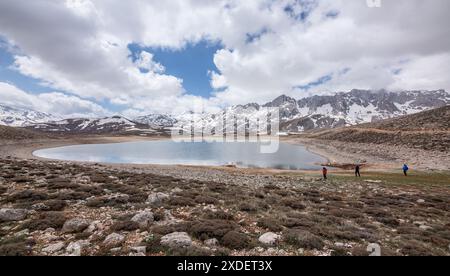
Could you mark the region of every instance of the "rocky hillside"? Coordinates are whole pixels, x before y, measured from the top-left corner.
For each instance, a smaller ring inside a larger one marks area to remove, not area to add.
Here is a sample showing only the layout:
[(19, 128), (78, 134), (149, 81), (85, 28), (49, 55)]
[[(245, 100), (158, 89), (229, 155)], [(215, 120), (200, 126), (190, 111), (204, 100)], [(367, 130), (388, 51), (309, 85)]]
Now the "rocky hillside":
[(373, 128), (385, 130), (398, 131), (450, 131), (450, 105), (444, 107), (422, 112), (415, 114), (387, 120), (369, 124), (365, 124), (358, 126), (361, 128)]
[[(450, 94), (443, 90), (429, 91), (408, 91), (400, 92), (357, 90), (353, 90), (347, 93), (340, 93), (330, 96), (314, 96), (299, 100), (283, 95), (270, 102), (263, 105), (253, 103), (231, 107), (224, 110), (229, 117), (234, 117), (243, 122), (247, 119), (262, 118), (264, 107), (279, 108), (281, 131), (286, 132), (296, 133), (320, 129), (327, 129), (376, 122), (382, 120), (420, 112), (444, 106), (450, 104)], [(195, 128), (200, 129), (203, 124), (210, 128), (221, 124), (214, 121), (218, 114), (204, 114), (193, 116), (189, 114), (182, 114), (174, 117), (165, 127), (170, 126), (173, 121), (180, 125), (189, 125), (193, 120)], [(159, 116), (157, 120), (149, 119), (145, 120), (146, 123), (158, 124)], [(166, 115), (164, 122), (168, 121)], [(148, 118), (155, 118), (154, 115)]]
[(414, 149), (414, 148), (428, 150), (447, 152), (450, 145), (450, 106), (446, 106), (441, 108), (416, 114), (369, 124), (316, 132), (306, 135), (310, 138), (326, 140), (333, 140), (345, 142), (354, 142), (372, 144), (386, 144), (404, 146)]
[[(358, 90), (353, 90), (346, 93), (338, 93), (328, 96), (316, 96), (305, 98), (299, 100), (283, 95), (266, 104), (250, 103), (245, 105), (231, 106), (222, 111), (229, 118), (235, 118), (237, 128), (245, 128), (246, 120), (253, 122), (258, 119), (263, 121), (266, 113), (263, 108), (279, 108), (280, 114), (280, 127), (282, 132), (299, 133), (313, 130), (326, 129), (370, 123), (378, 121), (416, 113), (445, 106), (450, 104), (450, 94), (443, 90), (427, 91), (407, 91), (401, 92)], [(193, 114), (189, 112), (177, 115), (157, 114), (152, 114), (135, 118), (131, 120), (122, 117), (96, 118), (97, 119), (87, 118), (60, 120), (51, 115), (30, 110), (25, 110), (0, 105), (0, 124), (11, 126), (24, 126), (37, 130), (52, 132), (85, 134), (86, 133), (103, 134), (111, 132), (139, 133), (146, 133), (151, 130), (162, 132), (172, 127), (191, 130), (192, 121), (195, 129), (207, 128), (212, 129), (220, 127), (221, 123), (219, 114)], [(248, 129), (252, 131), (256, 129)]]
[(133, 120), (139, 123), (144, 124), (151, 126), (155, 128), (162, 128), (171, 127), (177, 123), (176, 119), (168, 115), (158, 114), (149, 114), (151, 115), (137, 117)]
[(8, 106), (9, 105), (0, 104), (0, 125), (12, 126), (13, 127), (21, 127), (28, 126), (33, 124), (51, 121), (60, 119), (60, 118), (46, 113), (40, 112), (34, 110), (16, 107)]
[(54, 122), (35, 124), (27, 127), (28, 129), (43, 132), (70, 134), (144, 134), (151, 134), (157, 132), (147, 125), (135, 122), (119, 116), (115, 116), (113, 117), (109, 117), (98, 119), (86, 119), (82, 118), (78, 119), (70, 119)]
[(34, 139), (45, 138), (48, 136), (47, 135), (29, 130), (24, 129), (5, 126), (0, 126), (0, 140), (23, 140)]

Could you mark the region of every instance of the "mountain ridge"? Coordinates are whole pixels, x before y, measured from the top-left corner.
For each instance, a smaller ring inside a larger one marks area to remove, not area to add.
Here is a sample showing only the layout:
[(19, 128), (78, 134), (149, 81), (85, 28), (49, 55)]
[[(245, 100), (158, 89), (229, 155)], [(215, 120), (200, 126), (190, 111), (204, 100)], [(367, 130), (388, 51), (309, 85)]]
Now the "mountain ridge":
[[(318, 95), (297, 100), (287, 95), (281, 95), (270, 102), (263, 104), (254, 103), (232, 106), (222, 110), (230, 116), (241, 118), (258, 119), (264, 114), (263, 108), (279, 108), (280, 114), (280, 132), (299, 133), (314, 130), (326, 129), (370, 123), (441, 107), (450, 104), (450, 94), (444, 90), (391, 92), (384, 90), (362, 90), (354, 89), (348, 92), (341, 92), (331, 95)], [(130, 131), (134, 128), (145, 131), (153, 130), (164, 131), (177, 126), (189, 125), (193, 120), (196, 127), (205, 126), (212, 128), (218, 126), (215, 120), (218, 114), (195, 114), (187, 113), (180, 115), (158, 114), (151, 114), (130, 119), (120, 116), (115, 116), (103, 118), (80, 118), (60, 120), (55, 120), (56, 116), (31, 110), (17, 109), (0, 104), (0, 124), (11, 126), (25, 127), (36, 130), (54, 132), (107, 133), (108, 131), (117, 132)], [(111, 124), (106, 126), (98, 123), (109, 119)]]

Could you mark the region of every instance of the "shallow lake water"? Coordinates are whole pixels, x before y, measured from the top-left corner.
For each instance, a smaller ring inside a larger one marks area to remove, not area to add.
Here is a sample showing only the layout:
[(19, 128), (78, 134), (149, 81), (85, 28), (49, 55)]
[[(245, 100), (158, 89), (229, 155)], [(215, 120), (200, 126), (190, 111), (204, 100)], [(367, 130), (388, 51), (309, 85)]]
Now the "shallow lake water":
[(97, 144), (68, 146), (35, 151), (33, 154), (38, 157), (61, 160), (91, 162), (130, 164), (188, 165), (213, 166), (220, 166), (231, 164), (244, 168), (269, 168), (291, 170), (296, 170), (300, 169), (309, 170), (321, 168), (319, 164), (326, 162), (325, 158), (307, 151), (304, 146), (281, 143), (277, 152), (269, 154), (261, 154), (261, 142), (239, 142), (227, 143), (205, 142), (196, 143), (192, 142), (177, 142), (166, 140), (168, 141), (145, 141), (109, 144)]

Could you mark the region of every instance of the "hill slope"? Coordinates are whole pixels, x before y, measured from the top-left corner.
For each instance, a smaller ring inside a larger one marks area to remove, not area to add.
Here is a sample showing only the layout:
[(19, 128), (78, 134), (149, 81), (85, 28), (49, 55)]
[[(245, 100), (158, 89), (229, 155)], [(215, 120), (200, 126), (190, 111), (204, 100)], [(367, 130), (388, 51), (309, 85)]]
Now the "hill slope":
[(420, 113), (382, 121), (376, 123), (372, 123), (356, 126), (323, 131), (308, 134), (307, 137), (324, 140), (334, 140), (344, 142), (352, 142), (372, 144), (385, 144), (403, 146), (420, 149), (447, 152), (450, 145), (450, 105), (437, 109)]
[(45, 138), (49, 137), (45, 134), (35, 132), (30, 130), (5, 126), (0, 125), (0, 140), (21, 140), (36, 139)]

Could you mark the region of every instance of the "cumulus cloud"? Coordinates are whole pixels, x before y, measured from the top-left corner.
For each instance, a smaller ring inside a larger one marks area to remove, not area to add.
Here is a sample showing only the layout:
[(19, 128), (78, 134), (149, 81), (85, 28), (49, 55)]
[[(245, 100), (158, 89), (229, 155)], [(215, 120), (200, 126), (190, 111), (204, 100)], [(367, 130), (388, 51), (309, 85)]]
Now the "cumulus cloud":
[[(250, 102), (265, 102), (283, 93), (299, 98), (304, 96), (349, 90), (353, 88), (422, 89), (450, 89), (449, 71), (450, 39), (449, 19), (450, 2), (446, 0), (423, 1), (411, 0), (382, 1), (381, 8), (369, 8), (365, 0), (256, 0), (252, 1), (220, 0), (123, 1), (119, 0), (42, 0), (26, 1), (4, 0), (0, 2), (0, 33), (14, 49), (15, 70), (40, 81), (42, 85), (71, 94), (78, 99), (88, 99), (92, 103), (105, 101), (130, 114), (155, 112), (186, 111), (197, 105), (213, 108)], [(213, 56), (218, 72), (209, 72), (211, 85), (214, 90), (211, 98), (207, 99), (191, 95), (183, 87), (183, 80), (165, 73), (164, 65), (155, 62), (151, 51), (142, 51), (134, 60), (128, 46), (133, 43), (149, 48), (156, 47), (180, 50), (188, 43), (194, 44), (203, 40), (217, 42), (225, 46)]]
[(111, 113), (99, 105), (90, 101), (81, 99), (75, 96), (71, 96), (56, 92), (37, 94), (39, 95), (28, 93), (18, 88), (11, 84), (0, 82), (0, 89), (1, 103), (48, 113), (67, 118), (80, 117), (86, 117), (84, 116), (94, 117), (111, 115)]

